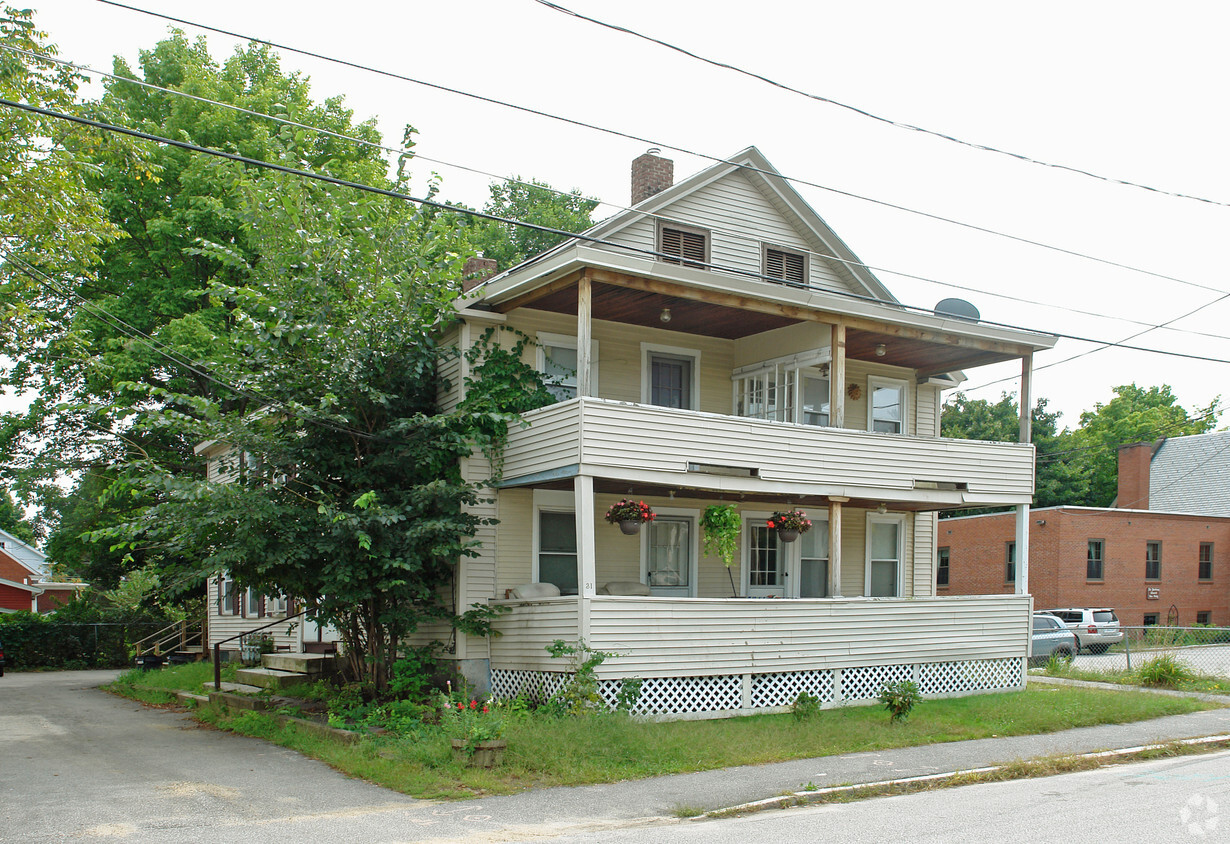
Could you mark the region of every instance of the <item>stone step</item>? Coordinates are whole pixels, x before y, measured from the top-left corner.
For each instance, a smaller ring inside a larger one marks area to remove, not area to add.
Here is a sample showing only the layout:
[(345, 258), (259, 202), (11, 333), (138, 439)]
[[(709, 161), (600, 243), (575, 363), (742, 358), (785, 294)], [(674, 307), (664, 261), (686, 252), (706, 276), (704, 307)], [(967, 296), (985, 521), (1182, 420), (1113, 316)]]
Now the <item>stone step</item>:
[(340, 668), (340, 663), (336, 655), (328, 654), (293, 653), (270, 653), (262, 655), (261, 659), (262, 667), (269, 669), (294, 672), (312, 675), (317, 678), (337, 673)]
[(236, 672), (236, 679), (241, 683), (252, 686), (258, 686), (262, 688), (279, 689), (300, 683), (307, 682), (320, 675), (311, 675), (301, 672), (287, 671), (264, 667), (240, 669)]

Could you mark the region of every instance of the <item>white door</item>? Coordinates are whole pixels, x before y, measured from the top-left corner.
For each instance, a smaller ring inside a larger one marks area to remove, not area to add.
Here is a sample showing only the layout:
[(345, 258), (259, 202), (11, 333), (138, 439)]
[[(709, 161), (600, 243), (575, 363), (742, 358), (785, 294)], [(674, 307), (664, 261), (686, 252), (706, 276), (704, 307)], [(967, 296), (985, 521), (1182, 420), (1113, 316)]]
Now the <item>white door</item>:
[(646, 524), (646, 581), (653, 595), (683, 597), (693, 597), (695, 593), (693, 557), (693, 541), (694, 521), (688, 517), (659, 514), (656, 519)]
[(776, 531), (767, 527), (764, 519), (748, 519), (745, 523), (744, 564), (746, 591), (747, 597), (785, 597), (789, 594), (787, 585), (788, 577), (786, 562), (786, 550), (788, 546), (778, 539)]

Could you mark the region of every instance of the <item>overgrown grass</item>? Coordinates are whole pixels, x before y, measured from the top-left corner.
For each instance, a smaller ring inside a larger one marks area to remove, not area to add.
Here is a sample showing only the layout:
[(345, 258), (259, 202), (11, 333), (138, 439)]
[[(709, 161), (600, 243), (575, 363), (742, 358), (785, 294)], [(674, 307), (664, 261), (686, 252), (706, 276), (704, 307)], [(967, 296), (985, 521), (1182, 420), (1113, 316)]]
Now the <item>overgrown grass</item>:
[[(1061, 678), (1111, 683), (1122, 685), (1146, 686), (1178, 690), (1230, 695), (1230, 679), (1216, 676), (1191, 673), (1182, 675), (1170, 674), (1163, 683), (1156, 682), (1156, 672), (1147, 668), (1149, 662), (1143, 662), (1132, 670), (1120, 669), (1110, 669), (1092, 670), (1077, 668), (1070, 664), (1047, 665), (1042, 673), (1047, 675)], [(1142, 674), (1142, 669), (1149, 675), (1149, 680)]]
[[(493, 770), (472, 769), (455, 762), (443, 733), (429, 726), (404, 739), (393, 734), (368, 738), (349, 746), (307, 734), (293, 725), (279, 726), (272, 716), (259, 713), (228, 714), (209, 707), (198, 709), (199, 718), (220, 728), (272, 741), (323, 761), (347, 773), (420, 798), (462, 798), (487, 793), (511, 793), (531, 787), (601, 783), (666, 774), (989, 737), (1045, 733), (1079, 726), (1128, 722), (1210, 708), (1209, 704), (1197, 700), (1133, 693), (1059, 687), (953, 699), (924, 701), (914, 710), (909, 721), (890, 725), (888, 717), (879, 707), (853, 707), (825, 710), (801, 722), (788, 714), (705, 721), (648, 722), (616, 714), (558, 718), (531, 714), (510, 721), (507, 731), (508, 748), (503, 766)], [(120, 692), (153, 686), (128, 683), (115, 688)]]

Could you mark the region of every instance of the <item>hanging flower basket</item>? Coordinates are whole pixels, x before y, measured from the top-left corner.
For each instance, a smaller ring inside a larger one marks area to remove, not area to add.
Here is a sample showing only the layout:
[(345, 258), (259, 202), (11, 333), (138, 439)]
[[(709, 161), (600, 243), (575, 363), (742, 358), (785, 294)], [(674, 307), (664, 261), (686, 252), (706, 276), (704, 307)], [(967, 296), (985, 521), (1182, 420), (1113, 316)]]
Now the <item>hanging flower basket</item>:
[(799, 535), (810, 530), (812, 525), (805, 512), (797, 509), (776, 512), (766, 521), (766, 527), (777, 530), (778, 538), (783, 542), (794, 542)]
[(634, 535), (638, 533), (643, 523), (651, 521), (656, 517), (652, 509), (642, 501), (634, 501), (630, 499), (622, 499), (609, 507), (604, 519), (613, 524), (618, 524), (622, 532), (626, 535)]

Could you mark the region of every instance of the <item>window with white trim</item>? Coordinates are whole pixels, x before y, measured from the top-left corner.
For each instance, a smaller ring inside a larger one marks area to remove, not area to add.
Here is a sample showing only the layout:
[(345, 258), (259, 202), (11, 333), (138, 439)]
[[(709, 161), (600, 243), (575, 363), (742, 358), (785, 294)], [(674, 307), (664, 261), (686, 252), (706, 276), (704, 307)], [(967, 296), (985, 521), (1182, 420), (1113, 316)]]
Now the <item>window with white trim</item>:
[(868, 382), (868, 431), (902, 434), (906, 432), (908, 385), (903, 381), (872, 376)]
[(238, 615), (236, 583), (227, 573), (218, 577), (218, 615), (227, 616)]
[(659, 515), (646, 525), (646, 568), (647, 584), (652, 588), (678, 589), (693, 594), (692, 567), (694, 519), (686, 516)]
[(288, 601), (284, 594), (278, 594), (265, 597), (265, 613), (269, 616), (283, 616), (287, 615)]
[(828, 598), (829, 556), (829, 537), (828, 522), (816, 519), (813, 523), (812, 529), (800, 535), (797, 541), (800, 547), (799, 598)]
[(250, 587), (244, 592), (243, 611), (244, 617), (249, 617), (258, 618), (262, 616), (263, 604), (263, 597), (257, 589)]
[(1016, 577), (1016, 541), (1010, 541), (1005, 544), (1005, 583), (1015, 583)]
[(940, 547), (937, 551), (936, 586), (939, 588), (944, 588), (949, 586), (950, 568), (950, 547)]
[(821, 363), (819, 359), (827, 357), (828, 349), (806, 355), (797, 355), (740, 368), (731, 376), (734, 383), (734, 414), (740, 416), (818, 426), (828, 426), (830, 418), (830, 386), (827, 363)]
[(642, 385), (642, 402), (656, 406), (692, 410), (699, 409), (699, 395), (700, 352), (696, 350), (642, 343), (643, 378)]
[(869, 597), (897, 597), (901, 596), (905, 524), (903, 515), (882, 515), (873, 513), (868, 515), (867, 528), (866, 555), (865, 593)]
[(660, 259), (665, 262), (703, 268), (709, 263), (710, 232), (700, 228), (672, 223), (661, 222), (658, 231), (658, 252), (678, 258), (664, 257)]
[(546, 583), (551, 583), (558, 587), (562, 594), (577, 594), (578, 588), (577, 562), (578, 558), (575, 512), (540, 509), (538, 513), (537, 572), (536, 581)]
[(808, 280), (808, 257), (805, 253), (770, 246), (766, 244), (763, 248), (763, 275), (790, 283), (799, 284), (806, 284)]

